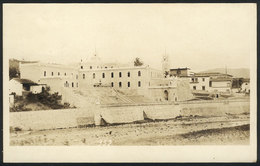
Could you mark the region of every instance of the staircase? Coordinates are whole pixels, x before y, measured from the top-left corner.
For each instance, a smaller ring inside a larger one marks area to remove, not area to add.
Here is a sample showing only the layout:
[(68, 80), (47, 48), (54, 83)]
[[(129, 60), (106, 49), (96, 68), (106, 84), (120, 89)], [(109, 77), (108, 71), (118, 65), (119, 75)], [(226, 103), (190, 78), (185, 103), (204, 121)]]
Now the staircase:
[(72, 106), (76, 106), (77, 108), (92, 107), (96, 106), (98, 103), (101, 104), (130, 104), (139, 103), (152, 102), (147, 98), (146, 97), (139, 95), (134, 95), (128, 96), (123, 94), (117, 90), (113, 88), (109, 87), (99, 87), (90, 89), (82, 90), (75, 90), (64, 88), (62, 94), (63, 102), (67, 102), (71, 104)]

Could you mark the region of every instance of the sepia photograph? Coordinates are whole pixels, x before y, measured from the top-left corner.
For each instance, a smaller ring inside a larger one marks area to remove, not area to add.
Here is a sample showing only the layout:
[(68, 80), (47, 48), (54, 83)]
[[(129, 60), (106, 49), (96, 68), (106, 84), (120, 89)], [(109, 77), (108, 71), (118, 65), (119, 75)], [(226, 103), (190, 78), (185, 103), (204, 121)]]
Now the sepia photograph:
[[(56, 154), (57, 160), (68, 161), (70, 157), (77, 161), (69, 152), (73, 153), (79, 148), (84, 151), (78, 157), (89, 153), (80, 161), (115, 161), (119, 160), (136, 161), (188, 161), (186, 154), (196, 152), (191, 161), (256, 161), (256, 58), (257, 54), (256, 31), (256, 4), (251, 3), (215, 4), (69, 4), (11, 4), (5, 3), (3, 8), (4, 110), (4, 158), (8, 161), (45, 161), (53, 161), (51, 155)], [(142, 158), (138, 158), (139, 153), (134, 151), (146, 153)], [(161, 153), (165, 153), (165, 158), (159, 157)], [(58, 151), (67, 155), (57, 155)], [(100, 152), (105, 154), (103, 160)], [(91, 151), (96, 148), (99, 152)]]

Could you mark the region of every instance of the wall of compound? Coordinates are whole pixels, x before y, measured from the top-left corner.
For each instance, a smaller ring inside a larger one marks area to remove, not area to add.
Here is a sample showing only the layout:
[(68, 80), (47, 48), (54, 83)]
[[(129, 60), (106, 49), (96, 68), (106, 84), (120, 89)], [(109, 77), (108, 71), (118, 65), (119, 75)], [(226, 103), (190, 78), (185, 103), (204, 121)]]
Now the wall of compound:
[(39, 83), (40, 81), (40, 77), (41, 69), (38, 63), (34, 63), (32, 64), (20, 64), (20, 78), (23, 79), (28, 79), (36, 83)]

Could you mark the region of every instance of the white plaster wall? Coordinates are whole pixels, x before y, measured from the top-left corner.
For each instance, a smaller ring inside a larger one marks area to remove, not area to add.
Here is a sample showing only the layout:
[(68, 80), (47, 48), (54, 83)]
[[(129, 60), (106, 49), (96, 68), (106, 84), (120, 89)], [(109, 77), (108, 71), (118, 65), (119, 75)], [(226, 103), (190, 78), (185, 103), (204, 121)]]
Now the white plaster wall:
[(10, 94), (13, 92), (17, 94), (15, 95), (22, 96), (23, 87), (22, 84), (12, 79), (12, 80), (9, 81), (9, 94)]
[(40, 85), (36, 85), (34, 86), (30, 86), (30, 90), (33, 94), (37, 94), (42, 92), (42, 86)]
[[(147, 69), (141, 68), (132, 68), (128, 69), (120, 68), (121, 69), (117, 69), (97, 70), (93, 70), (81, 71), (79, 75), (80, 75), (79, 80), (81, 88), (89, 88), (94, 87), (92, 86), (96, 83), (102, 82), (102, 85), (106, 85), (111, 86), (111, 82), (115, 83), (114, 84), (114, 88), (117, 89), (135, 89), (143, 88), (147, 87), (149, 83), (149, 79)], [(138, 81), (141, 81), (141, 87), (138, 87)], [(112, 71), (114, 73), (114, 77), (112, 79), (111, 76)], [(141, 71), (141, 76), (138, 76), (138, 71)], [(119, 82), (123, 83), (121, 88), (119, 86)], [(121, 72), (122, 76), (120, 78), (119, 76), (119, 72)], [(102, 77), (103, 72), (105, 74), (105, 78)], [(130, 72), (130, 76), (129, 78), (127, 74), (129, 72)], [(95, 73), (95, 78), (93, 78), (93, 73)], [(85, 79), (83, 79), (83, 74), (85, 74)], [(130, 87), (128, 87), (128, 82), (130, 82)]]
[(41, 68), (40, 67), (38, 63), (34, 63), (32, 64), (21, 64), (20, 67), (20, 78), (23, 79), (28, 79), (35, 82), (35, 83), (39, 83), (40, 79)]

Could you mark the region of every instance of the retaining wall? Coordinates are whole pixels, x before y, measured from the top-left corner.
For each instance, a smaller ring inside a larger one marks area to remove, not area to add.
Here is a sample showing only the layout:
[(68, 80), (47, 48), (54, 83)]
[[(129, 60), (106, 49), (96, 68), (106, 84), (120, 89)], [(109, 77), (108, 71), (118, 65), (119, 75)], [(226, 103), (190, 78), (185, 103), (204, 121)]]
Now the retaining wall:
[(39, 111), (17, 112), (11, 112), (10, 115), (10, 127), (18, 127), (23, 129), (24, 130), (30, 130), (28, 129), (37, 130), (50, 129), (75, 127), (79, 125), (82, 125), (82, 120), (78, 119), (81, 118), (88, 118), (88, 120), (84, 120), (85, 125), (94, 123), (93, 118), (94, 115), (89, 111), (88, 111), (81, 109), (64, 109), (60, 110), (49, 110)]
[(174, 105), (175, 104), (167, 105), (150, 105), (128, 106), (119, 106), (115, 107), (113, 106), (101, 108), (99, 107), (94, 108), (76, 109), (53, 110), (43, 111), (17, 112), (10, 113), (10, 127), (18, 127), (24, 130), (28, 130), (30, 129), (35, 130), (52, 129), (61, 128), (65, 128), (89, 125), (101, 125), (101, 117), (108, 123), (129, 123), (137, 121), (141, 121), (145, 118), (154, 119), (169, 119), (174, 118), (178, 116), (188, 116), (192, 115), (203, 116), (222, 116), (226, 114), (233, 114), (250, 113), (250, 106), (248, 101), (246, 102), (240, 102), (218, 103), (198, 103)]

